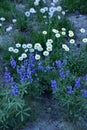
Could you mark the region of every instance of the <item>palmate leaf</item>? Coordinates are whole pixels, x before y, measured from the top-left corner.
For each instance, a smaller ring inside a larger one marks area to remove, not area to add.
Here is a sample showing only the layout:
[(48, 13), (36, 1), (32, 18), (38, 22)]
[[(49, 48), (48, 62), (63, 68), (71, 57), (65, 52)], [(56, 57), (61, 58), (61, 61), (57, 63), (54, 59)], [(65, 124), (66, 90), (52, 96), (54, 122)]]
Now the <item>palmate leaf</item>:
[(24, 118), (25, 116), (30, 117), (29, 110), (32, 108), (29, 107), (27, 108), (22, 108), (21, 111), (20, 109), (16, 115), (17, 118), (19, 116), (20, 117), (22, 122), (24, 121)]

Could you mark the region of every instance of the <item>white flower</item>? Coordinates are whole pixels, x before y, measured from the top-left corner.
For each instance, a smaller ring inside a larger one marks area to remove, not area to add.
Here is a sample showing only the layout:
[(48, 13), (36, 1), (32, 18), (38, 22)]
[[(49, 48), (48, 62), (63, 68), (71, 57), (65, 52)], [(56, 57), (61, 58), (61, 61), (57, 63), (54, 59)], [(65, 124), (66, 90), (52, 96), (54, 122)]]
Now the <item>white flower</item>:
[(39, 60), (40, 59), (40, 55), (38, 54), (36, 54), (35, 57), (36, 60)]
[(0, 19), (2, 22), (6, 20), (4, 19), (6, 18), (2, 17)]
[(29, 48), (29, 52), (32, 52), (30, 53), (34, 52), (34, 50), (32, 47), (30, 50)]
[(47, 18), (47, 16), (43, 16), (43, 18)]
[(41, 52), (42, 50), (43, 52), (43, 48), (41, 47), (40, 46), (37, 50)]
[(74, 39), (70, 39), (70, 41), (69, 41), (72, 45), (73, 43), (74, 45), (75, 41)]
[(15, 23), (18, 21), (16, 19), (12, 19), (12, 22)]
[(83, 38), (82, 41), (82, 42), (87, 43), (87, 38)]
[(53, 43), (53, 40), (52, 39), (48, 39), (47, 42), (49, 43)]
[(26, 11), (25, 14), (26, 17), (29, 17), (30, 16), (30, 12), (28, 11)]
[(20, 51), (18, 49), (14, 49), (13, 51), (14, 53), (18, 53)]
[(25, 49), (27, 48), (27, 45), (26, 44), (22, 44), (22, 48)]
[(63, 35), (66, 35), (66, 32), (64, 31), (60, 33)]
[(18, 42), (16, 45), (17, 48), (20, 48), (21, 46), (20, 42), (19, 44)]
[(48, 51), (44, 51), (43, 54), (44, 56), (48, 56), (49, 54), (49, 52)]
[(80, 31), (81, 33), (85, 33), (85, 29), (83, 28), (81, 28)]
[(22, 55), (21, 57), (18, 57), (19, 62), (20, 61), (24, 60), (23, 59)]
[(69, 34), (69, 37), (73, 37), (74, 35), (73, 31), (72, 33), (71, 31)]
[(32, 44), (30, 43), (28, 43), (27, 45), (27, 49), (28, 47), (29, 49), (32, 48)]
[(30, 8), (30, 13), (36, 13), (36, 10), (34, 8)]
[(53, 0), (54, 3), (56, 3), (60, 0)]
[(14, 48), (13, 47), (9, 47), (8, 50), (9, 52), (13, 52)]
[(66, 50), (64, 51), (69, 51), (69, 47), (65, 44), (62, 44), (62, 48)]
[(38, 0), (37, 2), (36, 0), (34, 3), (35, 6), (38, 6), (39, 4)]
[(48, 47), (45, 49), (49, 52), (52, 51), (52, 47)]
[(1, 22), (0, 24), (0, 28), (2, 26)]
[(48, 7), (44, 7), (45, 11), (48, 11)]
[(41, 8), (40, 11), (41, 13), (45, 13), (45, 9), (43, 8)]
[(27, 54), (26, 53), (22, 53), (21, 57), (23, 58), (27, 58)]
[(28, 49), (25, 49), (24, 52), (28, 52)]
[(47, 46), (52, 47), (52, 43), (48, 42), (46, 42), (46, 46), (49, 47)]
[(54, 13), (56, 10), (56, 8), (54, 7), (50, 7), (49, 10), (50, 12)]
[(63, 11), (62, 10), (62, 7), (61, 6), (57, 6), (56, 10), (59, 12)]
[(47, 33), (47, 31), (43, 31), (42, 34), (46, 35)]
[(52, 32), (56, 33), (60, 32), (56, 29), (52, 29)]
[(65, 15), (65, 11), (60, 12), (63, 14), (61, 15)]
[(35, 43), (34, 48), (35, 49), (37, 49), (41, 47), (41, 44), (39, 43)]
[(61, 18), (62, 17), (58, 15), (58, 19), (60, 20)]
[(66, 31), (66, 28), (63, 28), (60, 30), (65, 31)]
[(55, 35), (58, 39), (61, 35), (59, 33), (56, 33)]
[(12, 30), (12, 26), (8, 26), (10, 27), (6, 28), (6, 32), (8, 32)]

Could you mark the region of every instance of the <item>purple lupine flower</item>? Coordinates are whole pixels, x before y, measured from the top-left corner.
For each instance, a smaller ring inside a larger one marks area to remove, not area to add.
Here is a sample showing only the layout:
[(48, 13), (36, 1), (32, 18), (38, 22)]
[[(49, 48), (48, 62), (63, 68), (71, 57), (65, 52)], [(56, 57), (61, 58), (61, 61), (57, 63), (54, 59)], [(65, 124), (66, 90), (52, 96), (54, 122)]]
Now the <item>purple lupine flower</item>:
[(87, 73), (85, 76), (85, 80), (87, 81)]
[(67, 90), (67, 94), (69, 94), (69, 95), (73, 93), (72, 86), (68, 86), (66, 87), (68, 91)]
[(10, 63), (11, 67), (15, 68), (16, 66), (16, 61), (15, 60), (11, 55), (10, 59)]
[(58, 68), (61, 68), (62, 64), (63, 63), (59, 60), (55, 62), (57, 63), (56, 64)]
[(86, 99), (87, 97), (87, 90), (81, 90), (82, 94)]
[(5, 67), (4, 79), (6, 83), (9, 83), (13, 81), (13, 78), (11, 76), (10, 72), (9, 72), (7, 67)]
[(52, 70), (50, 69), (52, 68), (48, 65), (47, 67), (46, 65), (46, 71)]
[(64, 79), (65, 79), (65, 74), (63, 68), (61, 68), (59, 72), (61, 78)]
[(81, 83), (79, 82), (81, 82), (81, 78), (79, 76), (79, 78), (75, 80), (75, 86), (76, 88), (80, 88), (81, 87)]
[(39, 61), (38, 66), (38, 70), (44, 71), (44, 68), (41, 61), (40, 63)]
[(56, 80), (51, 80), (51, 86), (53, 89), (57, 87), (57, 83)]
[(15, 96), (19, 95), (18, 94), (18, 87), (15, 82), (13, 82), (11, 87), (12, 91), (12, 95)]

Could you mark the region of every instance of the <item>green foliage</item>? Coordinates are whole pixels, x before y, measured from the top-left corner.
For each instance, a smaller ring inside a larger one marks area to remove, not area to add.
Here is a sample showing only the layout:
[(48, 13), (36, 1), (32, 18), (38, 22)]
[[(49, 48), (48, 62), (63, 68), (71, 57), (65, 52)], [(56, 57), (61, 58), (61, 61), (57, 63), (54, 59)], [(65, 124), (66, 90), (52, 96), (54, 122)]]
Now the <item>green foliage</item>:
[(87, 13), (87, 7), (86, 9), (87, 5), (87, 1), (85, 0), (63, 0), (62, 2), (62, 6), (70, 12), (73, 12), (77, 10), (81, 10), (79, 11), (84, 14)]

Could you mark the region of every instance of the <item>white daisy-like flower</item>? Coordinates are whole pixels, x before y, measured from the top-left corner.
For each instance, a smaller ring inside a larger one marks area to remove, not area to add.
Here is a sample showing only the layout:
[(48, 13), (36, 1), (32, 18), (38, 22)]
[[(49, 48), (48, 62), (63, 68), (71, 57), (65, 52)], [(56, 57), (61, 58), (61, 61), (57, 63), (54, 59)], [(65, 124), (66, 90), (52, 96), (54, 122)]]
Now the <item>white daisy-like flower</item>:
[(74, 39), (70, 39), (70, 41), (69, 41), (72, 45), (73, 43), (74, 45), (75, 41)]
[(59, 12), (63, 11), (62, 10), (62, 7), (61, 6), (57, 6), (56, 10)]
[(29, 49), (33, 47), (31, 43), (28, 43), (27, 45), (27, 49), (28, 47)]
[(10, 27), (6, 28), (6, 32), (8, 32), (12, 30), (12, 26), (8, 26)]
[(35, 6), (38, 6), (39, 4), (38, 0), (37, 2), (36, 0), (34, 3)]
[(73, 33), (71, 34), (75, 33), (71, 30), (69, 30), (68, 33)]
[(30, 53), (33, 53), (34, 51), (33, 47), (32, 49), (31, 47), (29, 50)]
[(56, 8), (54, 7), (50, 7), (49, 10), (50, 12), (54, 13), (56, 10)]
[(56, 3), (60, 0), (53, 0), (54, 3)]
[(38, 54), (36, 54), (35, 57), (36, 60), (39, 60), (40, 59), (40, 55)]
[(35, 43), (34, 48), (35, 49), (37, 49), (41, 47), (41, 44), (39, 43)]
[(47, 42), (49, 43), (53, 43), (53, 40), (52, 39), (48, 39)]
[(59, 38), (61, 36), (58, 32), (57, 34), (56, 32), (55, 37)]
[(30, 8), (30, 13), (36, 13), (36, 10), (34, 8)]
[(28, 11), (26, 11), (25, 14), (26, 17), (29, 17), (30, 16), (30, 12)]
[(66, 49), (65, 48), (68, 46), (66, 44), (62, 44), (62, 48)]
[(19, 49), (14, 49), (13, 51), (14, 53), (18, 53), (19, 51)]
[(1, 22), (0, 24), (0, 28), (2, 26)]
[(52, 32), (56, 33), (60, 32), (56, 29), (52, 29)]
[(44, 51), (43, 54), (44, 56), (48, 56), (49, 54), (49, 52), (48, 51)]
[(45, 9), (43, 8), (41, 8), (40, 11), (41, 13), (45, 13)]
[(52, 43), (46, 42), (46, 46), (48, 47), (52, 47)]
[(41, 47), (40, 46), (37, 50), (41, 52), (42, 50), (43, 52), (43, 48)]
[(61, 28), (62, 31), (66, 31), (66, 28)]
[(20, 61), (24, 60), (23, 59), (22, 55), (21, 57), (18, 57), (19, 62)]
[(27, 45), (26, 44), (22, 44), (22, 48), (25, 49), (27, 48)]
[(28, 52), (28, 49), (25, 49), (24, 51), (25, 53)]
[(48, 7), (44, 7), (45, 11), (48, 11)]
[(8, 50), (9, 52), (13, 52), (14, 48), (13, 47), (9, 47)]
[(69, 47), (65, 44), (62, 44), (62, 48), (66, 51), (69, 51)]
[(3, 23), (6, 19), (4, 17), (1, 17), (0, 19)]
[(64, 51), (69, 51), (70, 50), (69, 47), (63, 48), (66, 50)]
[(72, 33), (71, 31), (68, 35), (70, 36), (68, 37), (73, 37), (74, 35), (73, 31)]
[(61, 15), (65, 15), (65, 11), (60, 12), (63, 14)]
[(26, 53), (22, 53), (21, 57), (23, 58), (27, 58), (27, 54)]
[(48, 17), (44, 15), (43, 18), (47, 18)]
[(83, 38), (82, 41), (82, 42), (87, 43), (87, 38)]
[(12, 19), (12, 22), (15, 23), (18, 21), (16, 19)]
[(49, 52), (52, 51), (52, 47), (48, 47), (45, 49)]
[(64, 31), (60, 33), (63, 35), (66, 35), (66, 32)]
[(81, 33), (85, 33), (86, 30), (83, 28), (81, 28), (80, 31)]
[(62, 17), (58, 15), (58, 19), (60, 20), (61, 18)]
[(20, 42), (19, 44), (18, 42), (16, 45), (17, 48), (20, 48), (21, 46)]
[(45, 35), (47, 34), (47, 31), (43, 31), (42, 34)]

